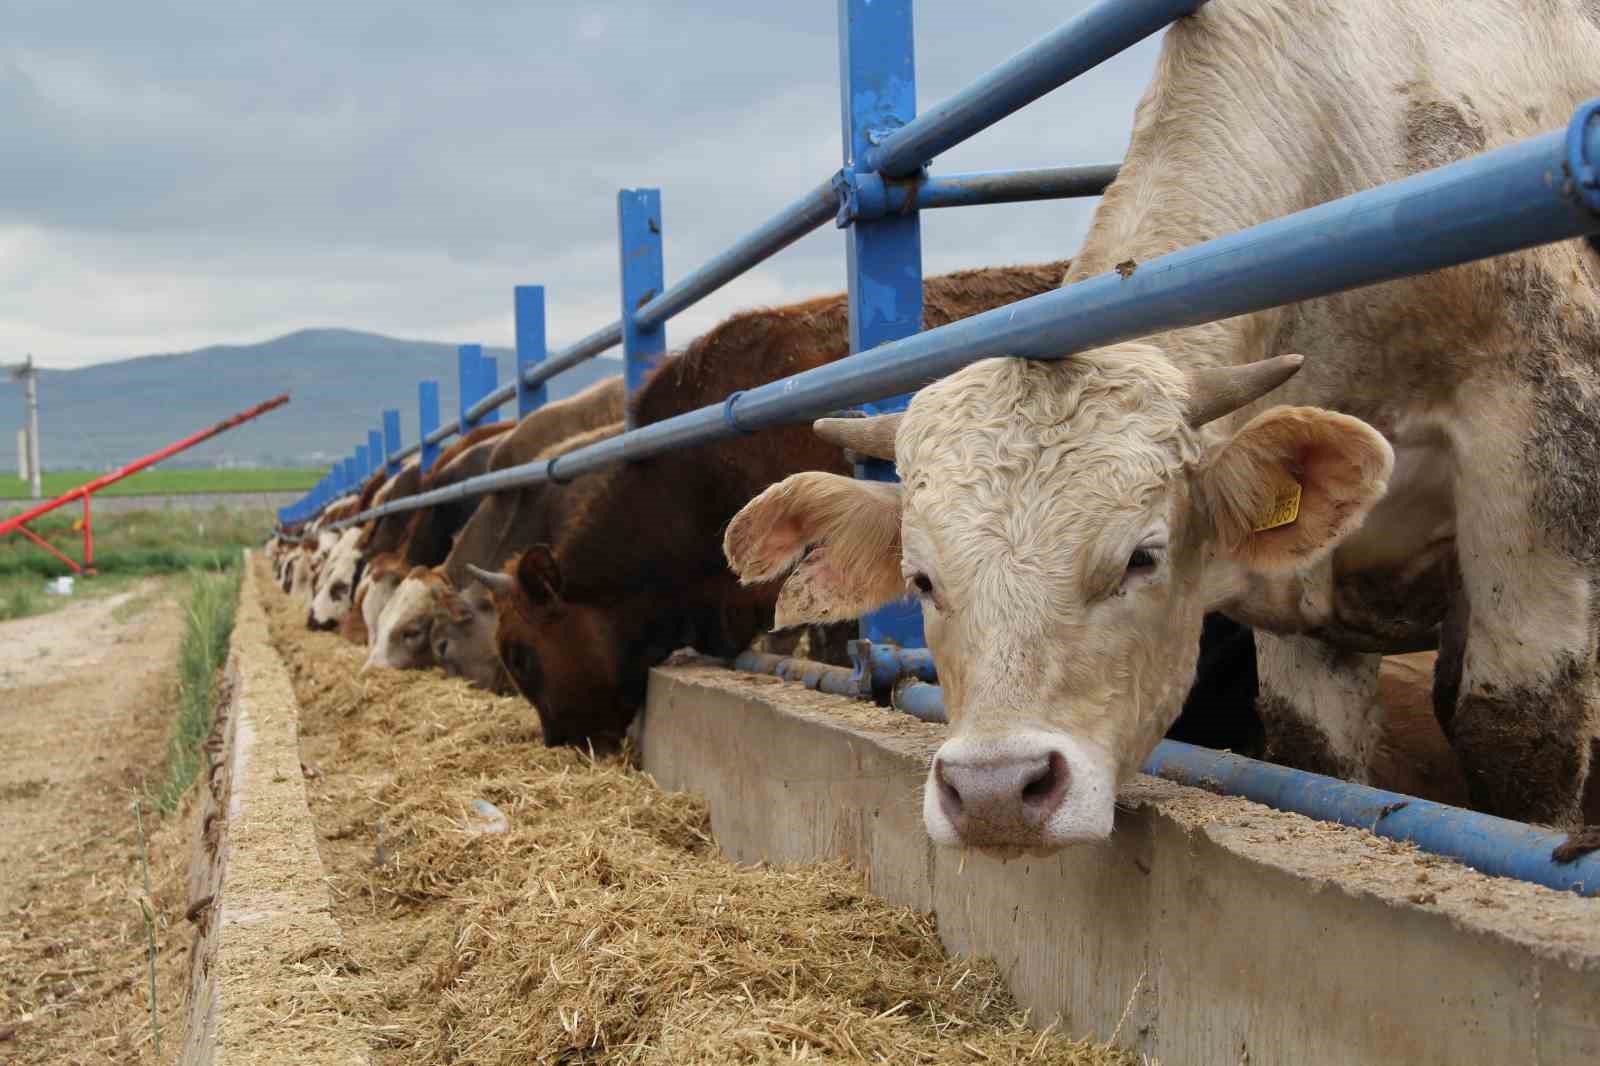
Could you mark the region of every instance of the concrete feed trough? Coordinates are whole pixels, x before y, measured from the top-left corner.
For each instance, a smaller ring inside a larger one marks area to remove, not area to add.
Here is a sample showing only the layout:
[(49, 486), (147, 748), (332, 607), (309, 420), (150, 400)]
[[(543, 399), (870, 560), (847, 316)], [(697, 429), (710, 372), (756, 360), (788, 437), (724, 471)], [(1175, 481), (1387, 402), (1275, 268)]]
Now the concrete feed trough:
[(951, 951), (995, 957), (1017, 997), (1042, 1025), (1059, 1015), (1068, 1031), (1120, 1032), (1123, 1044), (1167, 1062), (1191, 1064), (1403, 1062), (1415, 1066), (1594, 1063), (1600, 1054), (1600, 901), (1483, 874), (1367, 833), (1144, 776), (1124, 792), (1112, 843), (1050, 858), (1000, 862), (933, 848), (922, 825), (919, 789), (943, 728), (771, 678), (694, 665), (655, 670), (642, 737), (644, 766), (666, 789), (687, 789), (708, 799), (717, 843), (737, 860), (804, 861), (843, 856), (866, 872), (875, 893), (936, 914), (941, 935)]

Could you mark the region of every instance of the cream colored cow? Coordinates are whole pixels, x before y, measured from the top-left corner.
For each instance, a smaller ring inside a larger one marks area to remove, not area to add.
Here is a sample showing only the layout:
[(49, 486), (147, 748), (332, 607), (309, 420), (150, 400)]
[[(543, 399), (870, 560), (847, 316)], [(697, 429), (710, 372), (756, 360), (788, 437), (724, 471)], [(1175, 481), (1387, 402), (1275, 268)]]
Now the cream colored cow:
[[(903, 417), (819, 422), (824, 437), (897, 461), (900, 486), (803, 473), (771, 487), (729, 525), (724, 550), (745, 581), (786, 578), (779, 625), (850, 618), (908, 593), (920, 599), (952, 726), (925, 783), (925, 821), (935, 841), (1044, 852), (1111, 832), (1114, 795), (1178, 714), (1193, 675), (1203, 611), (1217, 608), (1258, 627), (1260, 697), (1271, 759), (1360, 780), (1374, 749), (1380, 651), (1440, 638), (1436, 707), (1480, 807), (1510, 817), (1563, 824), (1577, 821), (1596, 720), (1591, 696), (1600, 612), (1600, 259), (1575, 241), (1106, 348), (1058, 363), (984, 360), (921, 391)], [(1136, 266), (1176, 249), (1563, 125), (1581, 101), (1600, 94), (1600, 34), (1578, 1), (1216, 0), (1169, 29), (1118, 179), (1106, 193), (1065, 283)]]

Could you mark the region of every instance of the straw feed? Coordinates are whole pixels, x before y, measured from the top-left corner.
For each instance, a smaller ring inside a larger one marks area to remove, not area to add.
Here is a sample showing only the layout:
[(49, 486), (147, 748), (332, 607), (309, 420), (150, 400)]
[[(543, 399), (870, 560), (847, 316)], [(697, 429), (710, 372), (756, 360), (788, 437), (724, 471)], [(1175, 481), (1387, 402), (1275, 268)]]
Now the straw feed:
[(379, 1063), (756, 1062), (829, 1059), (880, 1062), (1031, 1062), (1110, 1066), (1137, 1062), (1125, 1052), (1030, 1031), (991, 964), (947, 958), (930, 919), (870, 897), (858, 876), (844, 865), (737, 866), (721, 857), (709, 836), (707, 810), (694, 798), (661, 792), (623, 756), (603, 759), (541, 746), (536, 715), (520, 699), (492, 697), (435, 674), (412, 672), (357, 676), (363, 653), (332, 635), (305, 631), (300, 610), (262, 579), (275, 641), (291, 672), (302, 708), (302, 756), (335, 906), (359, 989), (337, 1007), (363, 1026)]

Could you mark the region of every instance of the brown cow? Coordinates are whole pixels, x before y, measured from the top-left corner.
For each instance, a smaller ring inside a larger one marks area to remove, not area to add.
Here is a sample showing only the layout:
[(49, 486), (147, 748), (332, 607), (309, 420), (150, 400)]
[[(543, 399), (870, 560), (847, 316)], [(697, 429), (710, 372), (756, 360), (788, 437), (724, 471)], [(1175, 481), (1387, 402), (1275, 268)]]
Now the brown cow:
[[(433, 566), (443, 561), (449, 552), (455, 535), (465, 524), (478, 505), (480, 497), (426, 507), (410, 513), (403, 539), (403, 557), (409, 566)], [(516, 428), (514, 423), (495, 423), (476, 428), (454, 442), (439, 455), (421, 483), (419, 493), (440, 489), (486, 472), (494, 444), (500, 436)]]
[[(520, 691), (539, 709), (547, 744), (618, 739), (642, 702), (648, 670), (685, 643), (715, 655), (734, 655), (770, 624), (775, 589), (741, 588), (716, 549), (721, 529), (746, 501), (787, 472), (818, 469), (848, 473), (842, 454), (802, 428), (785, 426), (667, 454), (579, 479), (558, 496), (563, 510), (554, 547), (538, 545), (505, 567), (505, 576), (493, 580), (500, 619), (498, 639), (502, 660)], [(661, 365), (635, 398), (636, 423), (647, 424), (723, 400), (729, 394), (839, 359), (848, 353), (848, 305), (843, 293), (775, 309), (735, 314)], [(965, 271), (930, 279), (924, 285), (926, 326), (939, 325), (1053, 289), (1066, 265), (1059, 262), (1018, 268)]]
[[(565, 492), (565, 486), (539, 483), (486, 500), (461, 535), (447, 562), (436, 570), (443, 581), (428, 584), (435, 597), (429, 629), (436, 662), (451, 676), (460, 676), (490, 691), (509, 692), (512, 688), (497, 655), (495, 605), (487, 589), (469, 573), (461, 574), (461, 570), (484, 573), (486, 568), (496, 568), (531, 545), (552, 539), (557, 531), (553, 520), (563, 509), (551, 506), (551, 498)], [(568, 437), (521, 461), (525, 462), (551, 458), (621, 433), (621, 420)], [(495, 528), (468, 544), (468, 533), (493, 521)], [(468, 546), (484, 554), (463, 559)]]
[[(418, 519), (407, 547), (407, 562), (438, 571), (428, 578), (414, 570), (399, 584), (373, 627), (369, 667), (420, 668), (435, 664), (430, 630), (442, 594), (462, 588), (467, 561), (497, 567), (520, 542), (515, 540), (515, 526), (530, 520), (527, 499), (521, 491), (475, 498), (460, 505), (443, 505), (456, 510), (450, 516)], [(555, 452), (573, 435), (620, 422), (624, 389), (620, 376), (601, 381), (568, 399), (544, 406), (516, 423), (513, 431), (497, 438), (486, 453), (464, 453), (450, 464), (454, 468), (474, 467), (474, 474), (512, 467)], [(441, 537), (445, 524), (459, 517), (461, 523), (451, 528), (448, 542)], [(475, 677), (492, 677), (493, 670), (473, 671)], [(462, 478), (452, 469), (451, 482)], [(420, 635), (421, 645), (409, 635)]]

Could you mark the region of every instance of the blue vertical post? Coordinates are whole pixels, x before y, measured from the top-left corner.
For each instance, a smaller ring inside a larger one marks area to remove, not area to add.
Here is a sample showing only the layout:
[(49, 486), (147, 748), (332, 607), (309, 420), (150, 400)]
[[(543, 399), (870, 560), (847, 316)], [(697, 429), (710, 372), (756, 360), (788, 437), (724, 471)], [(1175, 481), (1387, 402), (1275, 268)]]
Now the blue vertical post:
[(383, 436), (379, 431), (372, 430), (368, 434), (367, 452), (369, 465), (369, 474), (374, 474), (385, 470), (385, 452)]
[(546, 341), (544, 287), (540, 285), (516, 286), (514, 293), (517, 400), (517, 415), (519, 420), (543, 406), (548, 400), (548, 389), (544, 382), (530, 388), (524, 381), (525, 375), (532, 369), (543, 363), (546, 356)]
[(421, 472), (425, 474), (431, 470), (441, 450), (436, 442), (430, 444), (429, 437), (439, 428), (441, 421), (440, 411), (439, 382), (432, 380), (423, 380), (418, 383), (419, 417), (419, 430), (421, 445), (419, 460)]
[[(496, 357), (482, 353), (480, 346), (477, 371), (478, 377), (478, 395), (480, 399), (495, 391), (499, 387), (498, 372), (498, 362)], [(499, 421), (499, 411), (497, 407), (483, 413), (476, 424), (481, 426)]]
[(402, 464), (397, 455), (401, 448), (400, 412), (396, 409), (386, 409), (383, 413), (383, 452), (385, 459), (386, 472), (392, 477), (400, 471)]
[(344, 481), (344, 488), (346, 492), (354, 490), (360, 482), (354, 458), (346, 458), (342, 462)]
[(358, 479), (358, 487), (364, 484), (369, 476), (372, 468), (369, 456), (369, 449), (367, 445), (358, 445), (355, 451), (356, 474)]
[[(634, 320), (634, 311), (663, 290), (664, 282), (660, 194), (658, 188), (622, 189), (618, 194), (618, 223), (621, 287), (621, 316), (625, 365), (625, 387), (630, 398), (642, 384), (648, 373), (660, 360), (666, 349), (665, 329), (661, 325), (651, 329), (640, 328)], [(631, 404), (628, 409), (626, 429), (635, 428)]]
[[(876, 141), (915, 118), (916, 108), (912, 0), (838, 0), (844, 169), (851, 172)], [(869, 221), (854, 221), (847, 233), (847, 260), (850, 352), (855, 354), (920, 331), (922, 323), (922, 272), (919, 216), (915, 212)], [(891, 641), (905, 647), (925, 646), (920, 611), (914, 603), (900, 602), (862, 618), (861, 637), (875, 641)], [(857, 466), (857, 477), (883, 481), (895, 481), (894, 464), (873, 460)], [(904, 395), (864, 405), (869, 415), (903, 410), (911, 397)]]
[(469, 421), (466, 411), (481, 397), (478, 391), (480, 380), (481, 345), (475, 344), (458, 345), (458, 418), (461, 435), (465, 435), (479, 423)]

